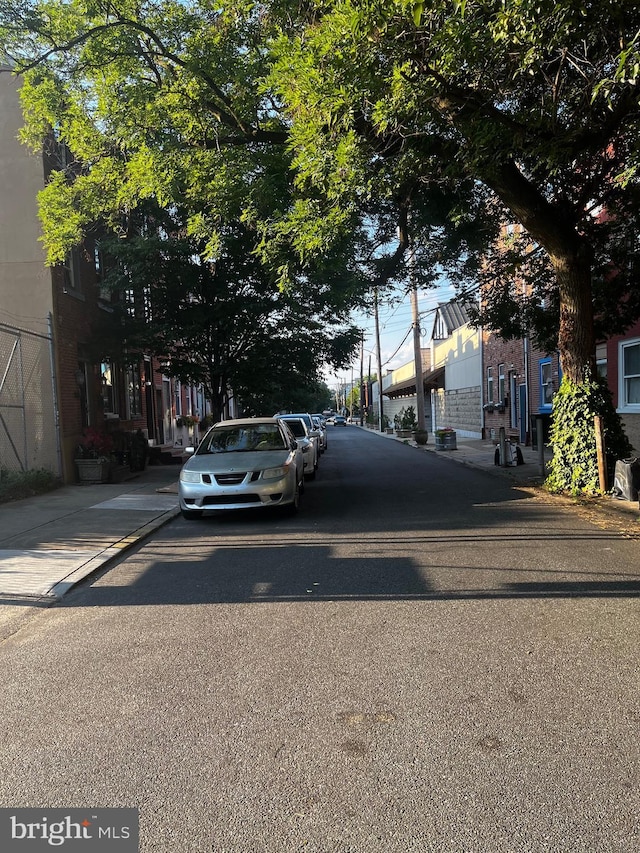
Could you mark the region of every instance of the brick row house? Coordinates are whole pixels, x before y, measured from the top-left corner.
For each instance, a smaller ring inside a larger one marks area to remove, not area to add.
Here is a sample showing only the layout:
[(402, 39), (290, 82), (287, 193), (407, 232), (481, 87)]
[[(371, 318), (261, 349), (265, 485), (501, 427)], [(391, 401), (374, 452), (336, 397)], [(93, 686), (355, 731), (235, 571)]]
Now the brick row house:
[(104, 263), (99, 242), (88, 242), (69, 253), (64, 264), (47, 268), (37, 212), (37, 193), (44, 187), (49, 171), (66, 167), (66, 149), (50, 141), (41, 153), (33, 155), (17, 138), (23, 122), (19, 99), (19, 84), (8, 65), (0, 63), (0, 469), (17, 470), (48, 469), (68, 483), (77, 481), (75, 458), (84, 431), (89, 427), (112, 434), (115, 449), (124, 451), (132, 435), (140, 430), (152, 451), (171, 450), (198, 438), (198, 422), (208, 413), (202, 389), (186, 386), (163, 374), (162, 361), (151, 354), (127, 358), (121, 341), (117, 358), (109, 349), (110, 344), (99, 337), (105, 319), (113, 310), (114, 296), (103, 287)]

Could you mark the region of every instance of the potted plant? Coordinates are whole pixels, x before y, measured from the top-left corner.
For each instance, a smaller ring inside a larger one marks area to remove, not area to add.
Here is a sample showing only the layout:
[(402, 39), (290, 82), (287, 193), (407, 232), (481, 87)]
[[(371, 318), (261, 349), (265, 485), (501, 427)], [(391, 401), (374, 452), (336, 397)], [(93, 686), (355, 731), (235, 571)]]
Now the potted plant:
[(198, 416), (186, 415), (176, 417), (176, 427), (185, 427), (189, 428), (194, 426), (200, 422)]
[(453, 450), (457, 449), (457, 435), (454, 429), (450, 427), (446, 427), (437, 429), (434, 434), (435, 440), (435, 445), (437, 450)]
[(417, 427), (417, 420), (415, 410), (413, 406), (409, 406), (405, 408), (403, 407), (398, 414), (394, 417), (394, 423), (398, 437), (406, 438), (410, 438), (413, 432)]
[(75, 462), (77, 467), (79, 481), (86, 483), (104, 483), (110, 481), (113, 446), (113, 439), (107, 432), (88, 426), (84, 431), (76, 450)]
[(414, 433), (414, 439), (418, 445), (425, 446), (428, 442), (428, 431), (426, 430), (416, 429)]

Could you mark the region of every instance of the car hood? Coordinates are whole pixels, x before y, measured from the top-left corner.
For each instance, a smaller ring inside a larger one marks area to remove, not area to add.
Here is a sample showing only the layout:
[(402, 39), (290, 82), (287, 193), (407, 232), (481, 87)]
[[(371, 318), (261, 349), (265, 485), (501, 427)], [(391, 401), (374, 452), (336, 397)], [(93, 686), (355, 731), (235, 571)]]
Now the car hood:
[(184, 470), (195, 471), (203, 473), (225, 473), (233, 471), (239, 472), (244, 471), (255, 471), (284, 465), (293, 454), (287, 450), (272, 450), (270, 451), (247, 451), (241, 452), (233, 451), (221, 453), (206, 453), (193, 455), (183, 466)]

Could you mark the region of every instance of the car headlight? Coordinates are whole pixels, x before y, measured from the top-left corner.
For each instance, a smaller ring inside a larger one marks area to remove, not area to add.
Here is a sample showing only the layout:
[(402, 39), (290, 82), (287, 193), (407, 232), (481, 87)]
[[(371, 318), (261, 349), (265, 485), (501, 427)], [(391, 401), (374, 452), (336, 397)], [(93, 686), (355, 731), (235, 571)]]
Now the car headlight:
[(182, 470), (180, 473), (180, 481), (187, 483), (201, 483), (201, 475), (199, 472), (186, 470)]
[(281, 479), (286, 475), (288, 468), (287, 466), (282, 466), (262, 470), (262, 479)]

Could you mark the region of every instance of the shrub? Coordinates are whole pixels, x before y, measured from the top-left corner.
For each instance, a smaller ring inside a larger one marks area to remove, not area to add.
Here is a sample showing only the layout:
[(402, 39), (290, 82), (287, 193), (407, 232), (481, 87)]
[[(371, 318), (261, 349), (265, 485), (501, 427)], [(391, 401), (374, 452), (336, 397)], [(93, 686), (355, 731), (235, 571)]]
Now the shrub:
[(402, 417), (401, 421), (402, 429), (409, 430), (414, 430), (418, 427), (416, 414), (414, 406), (410, 405), (405, 409), (403, 409), (401, 413)]
[(549, 475), (544, 485), (552, 492), (589, 493), (595, 494), (600, 492), (594, 422), (594, 416), (602, 416), (607, 464), (608, 469), (615, 467), (615, 460), (629, 456), (632, 448), (624, 432), (620, 419), (615, 410), (609, 390), (603, 380), (588, 378), (584, 384), (576, 385), (564, 378), (554, 400), (550, 439), (553, 452)]
[(60, 482), (51, 471), (44, 469), (37, 469), (25, 472), (16, 472), (1, 468), (0, 473), (0, 503), (4, 503), (22, 499), (51, 491), (59, 486)]

